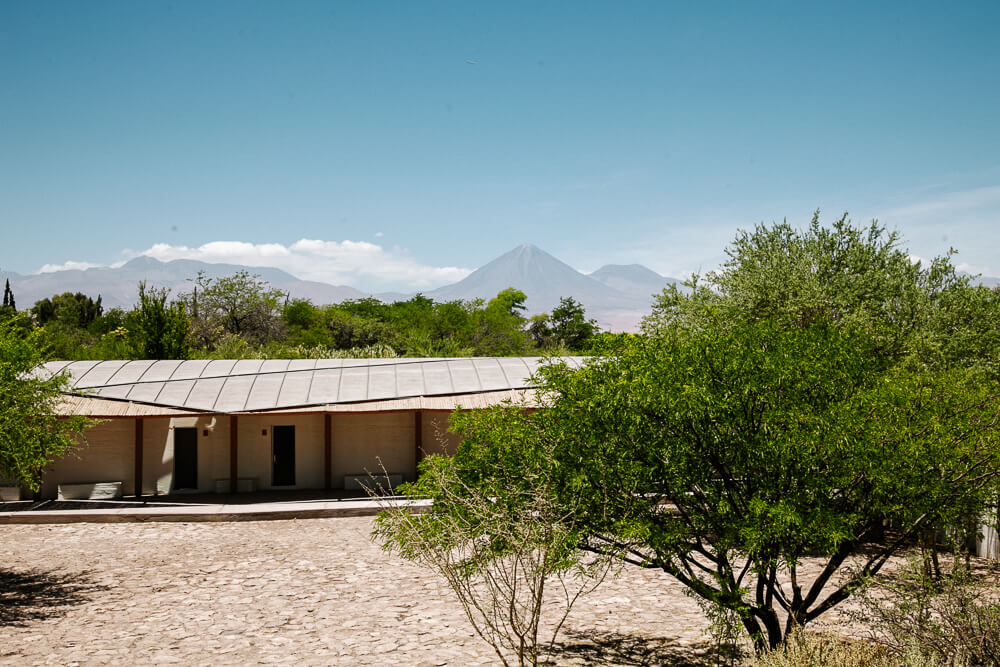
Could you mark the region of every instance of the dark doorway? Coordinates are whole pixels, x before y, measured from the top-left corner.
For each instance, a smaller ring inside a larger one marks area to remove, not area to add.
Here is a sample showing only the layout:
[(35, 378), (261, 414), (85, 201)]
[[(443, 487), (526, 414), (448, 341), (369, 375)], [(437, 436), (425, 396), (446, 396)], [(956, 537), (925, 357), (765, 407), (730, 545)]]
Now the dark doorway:
[(198, 464), (197, 445), (198, 428), (174, 428), (174, 489), (198, 489), (197, 472)]
[(273, 436), (273, 453), (272, 486), (295, 486), (295, 437), (294, 426), (274, 426), (272, 430)]

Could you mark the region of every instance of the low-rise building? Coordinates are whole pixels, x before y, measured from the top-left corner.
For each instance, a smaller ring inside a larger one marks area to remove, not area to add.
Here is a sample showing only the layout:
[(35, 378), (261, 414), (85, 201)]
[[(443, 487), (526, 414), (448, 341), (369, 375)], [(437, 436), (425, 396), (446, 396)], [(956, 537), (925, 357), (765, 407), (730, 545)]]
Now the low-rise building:
[[(531, 357), (488, 358), (410, 359), (200, 360), (83, 361), (46, 363), (38, 372), (67, 374), (70, 380), (61, 412), (91, 416), (100, 423), (86, 430), (85, 444), (52, 464), (44, 473), (41, 496), (53, 499), (63, 492), (84, 493), (91, 484), (109, 483), (124, 496), (263, 490), (351, 489), (370, 476), (388, 474), (392, 484), (415, 479), (418, 461), (427, 453), (453, 453), (458, 437), (447, 430), (449, 414), (456, 409), (479, 409), (509, 401), (527, 408), (537, 405), (531, 377), (543, 359)], [(580, 357), (562, 358), (574, 368), (583, 362)]]

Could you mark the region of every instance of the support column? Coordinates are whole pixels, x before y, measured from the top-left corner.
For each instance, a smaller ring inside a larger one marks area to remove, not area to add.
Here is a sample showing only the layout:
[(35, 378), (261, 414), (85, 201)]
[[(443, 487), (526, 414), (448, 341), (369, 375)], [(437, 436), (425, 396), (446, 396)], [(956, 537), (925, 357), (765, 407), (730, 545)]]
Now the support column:
[(332, 421), (332, 414), (324, 413), (324, 488), (329, 491), (332, 487), (332, 446), (333, 442)]
[(418, 467), (423, 458), (422, 417), (422, 411), (418, 409), (414, 411), (414, 450), (415, 472), (415, 479), (419, 474)]
[(134, 450), (134, 494), (136, 498), (140, 498), (142, 494), (143, 476), (143, 440), (143, 419), (138, 417), (135, 421)]
[(237, 492), (238, 468), (238, 419), (236, 415), (231, 415), (230, 420), (230, 492), (234, 494)]

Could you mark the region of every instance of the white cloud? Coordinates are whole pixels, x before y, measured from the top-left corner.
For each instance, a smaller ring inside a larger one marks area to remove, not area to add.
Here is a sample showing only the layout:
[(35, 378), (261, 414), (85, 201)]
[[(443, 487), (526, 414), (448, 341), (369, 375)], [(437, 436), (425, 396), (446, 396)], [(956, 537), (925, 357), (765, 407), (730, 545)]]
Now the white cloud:
[(380, 231), (379, 231), (375, 233), (375, 236), (376, 238), (380, 238), (384, 236), (384, 233)]
[(103, 265), (86, 262), (72, 261), (73, 260), (62, 263), (64, 264), (44, 264), (38, 271), (38, 273), (48, 273), (69, 270), (86, 270), (92, 268), (99, 268)]
[(313, 239), (301, 239), (288, 246), (275, 243), (258, 244), (236, 241), (215, 241), (196, 247), (159, 243), (141, 252), (132, 252), (132, 256), (149, 256), (162, 261), (189, 259), (212, 263), (229, 263), (257, 267), (274, 267), (282, 269), (302, 279), (354, 286), (364, 290), (418, 290), (432, 288), (460, 280), (470, 273), (470, 269), (450, 266), (440, 267), (426, 265), (414, 259), (404, 250), (397, 248), (387, 249), (377, 244), (360, 241), (328, 241)]

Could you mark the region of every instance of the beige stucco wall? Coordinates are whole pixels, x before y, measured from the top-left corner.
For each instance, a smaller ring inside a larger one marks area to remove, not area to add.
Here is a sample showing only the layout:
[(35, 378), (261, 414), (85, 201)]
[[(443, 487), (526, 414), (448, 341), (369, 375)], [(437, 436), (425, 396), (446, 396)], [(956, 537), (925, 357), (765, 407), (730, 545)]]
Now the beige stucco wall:
[(174, 429), (179, 428), (197, 428), (198, 461), (197, 492), (215, 492), (215, 479), (229, 478), (229, 417), (220, 415), (211, 416), (162, 419), (147, 419), (144, 426), (143, 493), (167, 494), (173, 492), (174, 452)]
[[(324, 487), (324, 418), (322, 414), (288, 415), (239, 416), (238, 421), (238, 477), (243, 478), (256, 478), (258, 489), (320, 489)], [(273, 427), (280, 425), (295, 426), (295, 485), (275, 487), (272, 483), (272, 449)], [(226, 462), (228, 467), (228, 448)], [(228, 477), (228, 472), (223, 476)]]
[(332, 485), (336, 488), (342, 488), (345, 475), (380, 473), (382, 469), (391, 474), (401, 474), (405, 482), (415, 479), (415, 444), (414, 417), (412, 412), (397, 412), (399, 413), (337, 414), (333, 415)]
[(425, 455), (437, 454), (454, 455), (461, 438), (457, 434), (448, 432), (448, 425), (451, 412), (424, 411), (422, 419), (422, 448)]
[(133, 419), (106, 420), (87, 430), (84, 442), (70, 453), (54, 462), (43, 472), (42, 494), (43, 498), (56, 498), (58, 484), (104, 482), (122, 482), (123, 494), (134, 494), (134, 456), (135, 428)]
[[(311, 413), (296, 415), (255, 415), (238, 417), (239, 458), (238, 477), (255, 479), (258, 489), (322, 489), (324, 485), (324, 414)], [(331, 480), (333, 488), (343, 488), (344, 476), (384, 470), (402, 475), (405, 481), (412, 481), (416, 474), (415, 421), (413, 412), (332, 414), (332, 453)], [(142, 491), (145, 495), (173, 493), (174, 451), (175, 428), (196, 427), (198, 435), (198, 492), (214, 493), (217, 480), (228, 480), (230, 471), (230, 415), (206, 415), (197, 417), (144, 419)], [(58, 483), (73, 483), (121, 481), (124, 495), (133, 495), (135, 418), (116, 418), (107, 420), (86, 431), (86, 443), (73, 453), (53, 464), (44, 476), (43, 493), (44, 497), (55, 497)], [(296, 485), (290, 487), (273, 487), (272, 482), (272, 438), (275, 425), (295, 426)], [(422, 444), (425, 454), (437, 453), (452, 454), (458, 445), (458, 436), (446, 432), (450, 413), (425, 411), (422, 417)]]

